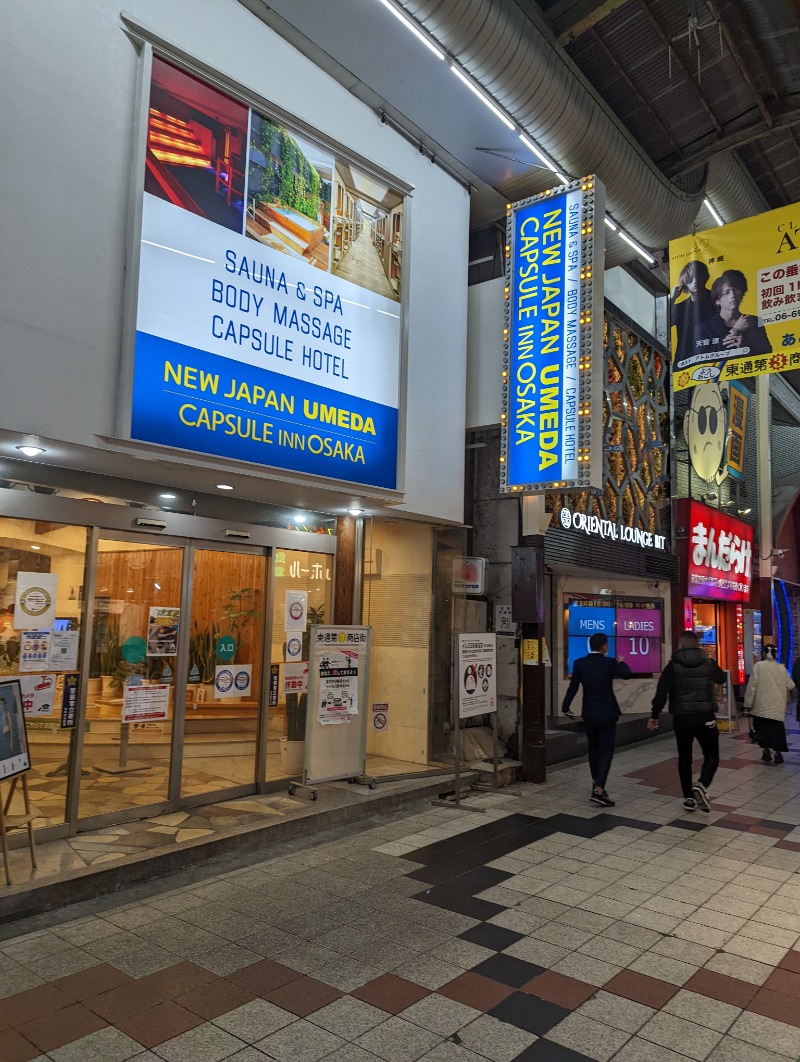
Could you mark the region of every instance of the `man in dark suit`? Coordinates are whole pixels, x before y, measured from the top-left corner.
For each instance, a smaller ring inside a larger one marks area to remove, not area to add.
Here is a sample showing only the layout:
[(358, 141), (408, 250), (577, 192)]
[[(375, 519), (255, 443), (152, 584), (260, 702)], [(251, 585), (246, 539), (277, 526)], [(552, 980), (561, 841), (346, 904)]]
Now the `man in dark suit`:
[(608, 657), (608, 639), (605, 634), (595, 633), (589, 639), (590, 654), (574, 661), (571, 681), (564, 699), (562, 710), (566, 715), (579, 687), (583, 687), (582, 717), (588, 745), (588, 754), (593, 783), (590, 802), (612, 808), (616, 804), (607, 794), (605, 787), (615, 748), (615, 734), (617, 721), (621, 713), (613, 688), (614, 678), (628, 679), (633, 675), (627, 663)]

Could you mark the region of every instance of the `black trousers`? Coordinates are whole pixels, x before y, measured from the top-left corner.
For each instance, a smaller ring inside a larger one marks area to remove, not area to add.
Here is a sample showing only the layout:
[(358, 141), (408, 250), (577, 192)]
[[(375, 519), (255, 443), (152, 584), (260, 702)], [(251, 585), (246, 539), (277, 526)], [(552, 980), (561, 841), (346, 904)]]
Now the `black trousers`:
[(693, 744), (696, 739), (704, 756), (699, 782), (706, 788), (710, 786), (719, 764), (719, 736), (716, 723), (712, 715), (701, 713), (685, 715), (673, 715), (673, 726), (677, 744), (679, 777), (684, 798), (691, 797), (693, 780), (692, 775)]
[(596, 786), (604, 789), (615, 750), (615, 735), (617, 719), (597, 721), (584, 719), (584, 728), (587, 738), (589, 763), (593, 780)]

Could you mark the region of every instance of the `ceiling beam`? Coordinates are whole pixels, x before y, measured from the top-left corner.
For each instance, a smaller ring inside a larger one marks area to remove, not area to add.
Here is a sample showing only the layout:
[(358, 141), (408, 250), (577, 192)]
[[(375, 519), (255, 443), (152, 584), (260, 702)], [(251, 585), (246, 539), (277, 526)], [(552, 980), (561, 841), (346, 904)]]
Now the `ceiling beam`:
[(559, 44), (565, 46), (595, 26), (616, 10), (626, 4), (629, 0), (603, 0), (599, 3), (594, 0), (559, 0), (546, 11), (546, 16), (550, 22)]
[(733, 59), (739, 71), (767, 125), (771, 128), (773, 124), (773, 119), (751, 76), (746, 63), (741, 54), (726, 21), (722, 18), (715, 0), (706, 0), (706, 4), (712, 16), (718, 23), (724, 40)]
[(702, 147), (688, 152), (674, 165), (667, 164), (662, 167), (666, 175), (672, 178), (683, 175), (705, 164), (716, 155), (751, 144), (772, 133), (792, 128), (800, 123), (800, 105), (774, 117), (772, 127), (765, 127), (760, 118), (755, 122), (741, 129), (708, 142)]
[(774, 183), (777, 192), (783, 199), (784, 205), (788, 205), (791, 200), (782, 182), (779, 178), (760, 144), (752, 143), (752, 148), (767, 174)]

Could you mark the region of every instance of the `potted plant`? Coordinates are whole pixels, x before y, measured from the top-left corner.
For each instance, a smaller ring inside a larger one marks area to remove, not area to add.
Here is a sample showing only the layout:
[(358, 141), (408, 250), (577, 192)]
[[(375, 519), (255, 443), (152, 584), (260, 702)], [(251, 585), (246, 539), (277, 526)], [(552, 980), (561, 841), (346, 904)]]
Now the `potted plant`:
[[(237, 652), (240, 647), (243, 633), (254, 619), (259, 618), (260, 612), (253, 607), (253, 596), (257, 590), (253, 587), (246, 587), (241, 589), (232, 591), (228, 596), (226, 603), (213, 610), (221, 613), (219, 624), (215, 627), (217, 634), (230, 636), (236, 644)], [(213, 646), (217, 646), (215, 637)]]
[(206, 627), (201, 629), (195, 619), (190, 637), (189, 654), (189, 669), (190, 675), (195, 670), (199, 677), (196, 683), (213, 686), (216, 660), (216, 643), (219, 632), (217, 625), (213, 622), (210, 629)]
[(120, 682), (119, 677), (120, 664), (124, 663), (122, 658), (119, 627), (118, 621), (114, 619), (109, 621), (104, 634), (98, 637), (98, 643), (102, 642), (103, 648), (99, 650), (98, 656), (102, 678), (102, 689), (104, 694), (120, 689), (124, 681)]
[(87, 688), (87, 695), (91, 697), (99, 697), (102, 692), (102, 684), (100, 655), (95, 647), (92, 651), (90, 658)]
[[(302, 773), (304, 760), (308, 694), (304, 693), (286, 693), (286, 736), (279, 741), (282, 772), (289, 777), (296, 777)], [(325, 605), (308, 608), (307, 627), (302, 637), (302, 659), (308, 662), (310, 655), (310, 629), (312, 625), (323, 624)]]

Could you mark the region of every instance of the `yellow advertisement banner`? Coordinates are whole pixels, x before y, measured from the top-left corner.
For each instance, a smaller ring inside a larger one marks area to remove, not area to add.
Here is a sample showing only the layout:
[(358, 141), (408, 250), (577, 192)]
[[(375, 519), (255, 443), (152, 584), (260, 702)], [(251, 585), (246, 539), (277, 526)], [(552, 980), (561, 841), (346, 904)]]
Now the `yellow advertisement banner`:
[(719, 383), (800, 368), (800, 204), (787, 206), (670, 242), (671, 320), (671, 344), (673, 360), (673, 387), (675, 392), (713, 381)]

